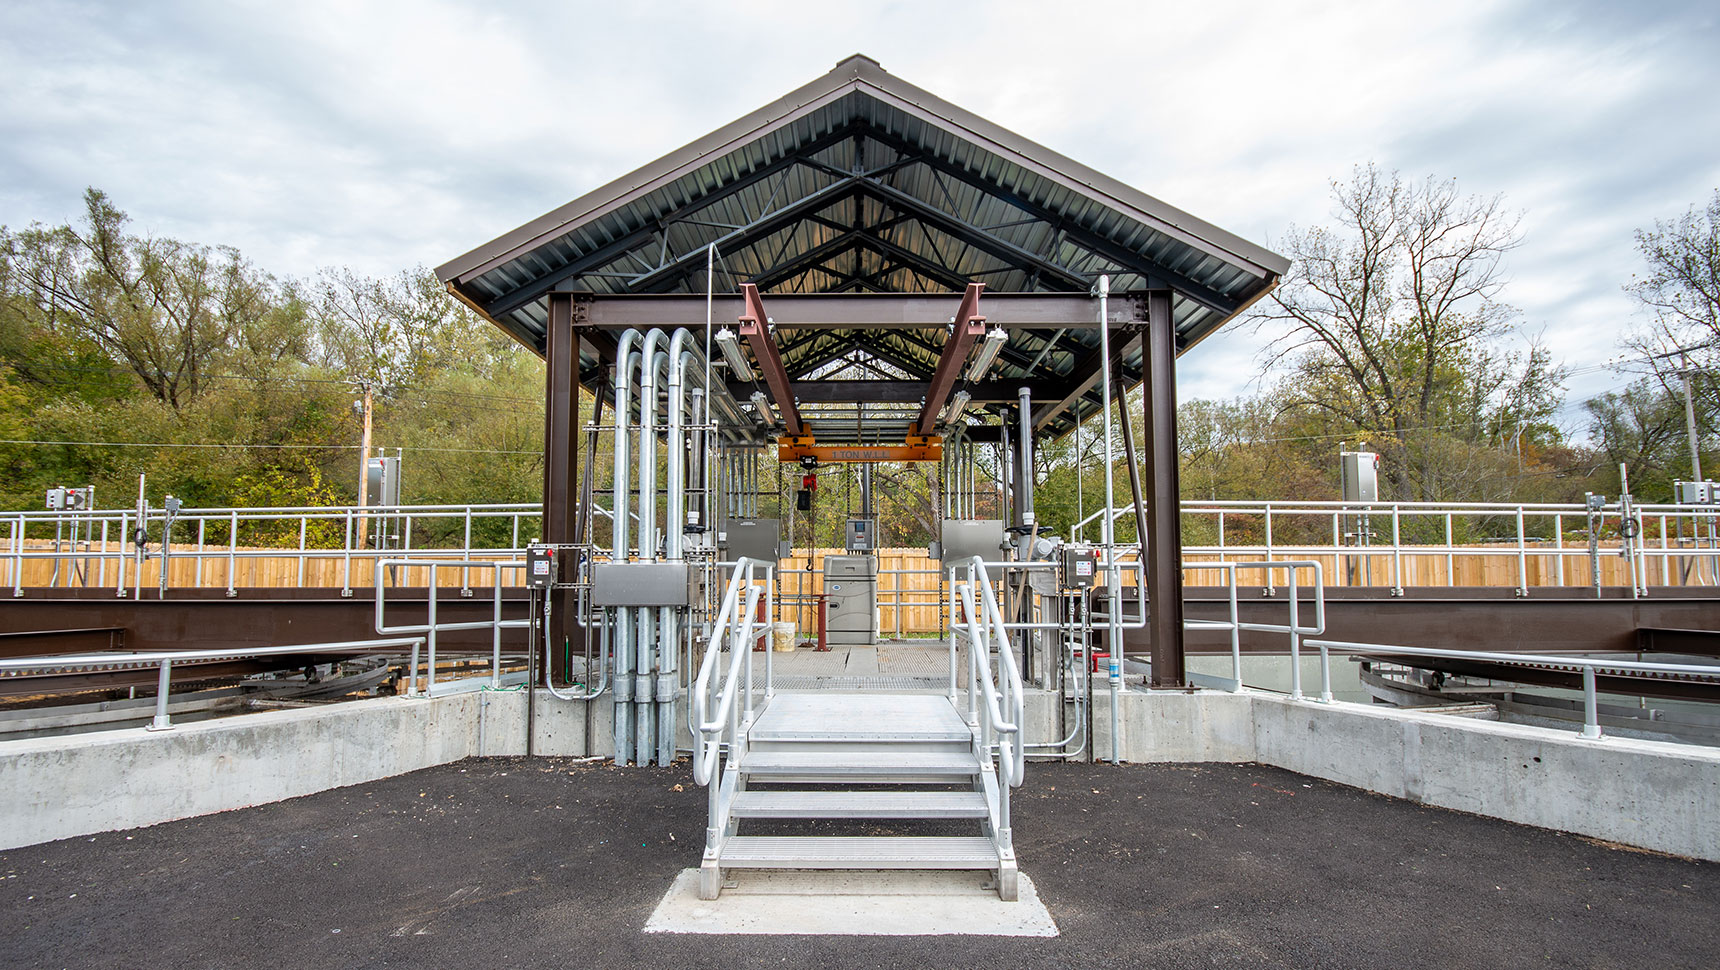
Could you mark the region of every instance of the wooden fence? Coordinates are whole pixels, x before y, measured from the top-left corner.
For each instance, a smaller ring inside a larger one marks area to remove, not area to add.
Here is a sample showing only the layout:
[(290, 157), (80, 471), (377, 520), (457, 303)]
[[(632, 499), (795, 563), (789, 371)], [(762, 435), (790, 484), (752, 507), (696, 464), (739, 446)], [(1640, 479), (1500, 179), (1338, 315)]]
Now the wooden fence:
[[(1586, 546), (1566, 546), (1562, 574), (1550, 547), (1529, 547), (1522, 556), (1514, 544), (1456, 546), (1450, 553), (1406, 545), (1397, 558), (1390, 552), (1355, 554), (1275, 552), (1273, 559), (1297, 558), (1321, 562), (1326, 585), (1388, 587), (1396, 584), (1408, 587), (1483, 586), (1515, 588), (1521, 576), (1528, 587), (1585, 587), (1592, 582)], [(445, 550), (349, 553), (339, 550), (284, 551), (267, 547), (215, 548), (175, 545), (169, 561), (168, 588), (369, 588), (379, 558), (454, 556)], [(147, 559), (139, 578), (128, 545), (80, 542), (76, 558), (52, 559), (53, 542), (31, 540), (22, 559), (5, 549), (0, 571), (5, 586), (117, 588), (124, 558), (124, 586), (158, 587), (162, 560)], [(888, 635), (936, 634), (944, 627), (939, 565), (922, 546), (878, 550), (880, 631)], [(823, 591), (823, 558), (842, 549), (797, 550), (781, 562), (782, 617), (809, 631), (815, 627), (817, 598)], [(1683, 551), (1673, 555), (1652, 554), (1645, 565), (1648, 585), (1716, 585), (1720, 554)], [(1223, 573), (1199, 565), (1221, 560), (1240, 563), (1264, 561), (1264, 554), (1193, 552), (1185, 554), (1184, 581), (1191, 586), (1223, 585)], [(489, 568), (439, 567), (435, 581), (439, 587), (490, 587), (495, 580)], [(1630, 586), (1630, 564), (1612, 543), (1603, 548), (1600, 563), (1603, 586)], [(1245, 588), (1288, 585), (1287, 568), (1273, 571), (1242, 569), (1237, 580)], [(384, 582), (389, 587), (421, 587), (429, 584), (429, 569), (392, 567)], [(519, 585), (518, 566), (504, 569), (503, 585)], [(506, 555), (474, 553), (476, 561), (510, 561)], [(1313, 569), (1298, 569), (1300, 585), (1314, 583)], [(1138, 571), (1125, 571), (1123, 585), (1131, 587), (1138, 581)]]

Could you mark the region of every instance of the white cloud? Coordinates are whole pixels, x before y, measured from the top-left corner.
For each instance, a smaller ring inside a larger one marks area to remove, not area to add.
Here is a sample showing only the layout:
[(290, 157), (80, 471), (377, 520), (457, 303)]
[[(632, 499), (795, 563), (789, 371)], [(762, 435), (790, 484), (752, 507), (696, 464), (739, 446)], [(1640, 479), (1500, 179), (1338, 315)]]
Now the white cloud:
[[(1262, 243), (1327, 216), (1326, 182), (1369, 160), (1413, 177), (1434, 173), (1525, 210), (1526, 243), (1511, 257), (1509, 298), (1562, 357), (1579, 366), (1610, 357), (1634, 310), (1620, 288), (1635, 265), (1630, 232), (1706, 198), (1720, 182), (1715, 15), (1706, 6), (1449, 2), (1413, 5), (1366, 3), (923, 3), (491, 3), (314, 1), (297, 3), (15, 4), (0, 10), (0, 57), (10, 68), (0, 95), (0, 223), (71, 218), (84, 185), (104, 187), (146, 230), (237, 247), (276, 273), (301, 276), (335, 263), (375, 272), (444, 261), (783, 94), (859, 50), (914, 83), (1217, 224)], [(1238, 331), (1211, 338), (1182, 363), (1184, 396), (1235, 395), (1256, 372), (1256, 339)], [(1572, 384), (1575, 399), (1617, 380), (1604, 371)]]

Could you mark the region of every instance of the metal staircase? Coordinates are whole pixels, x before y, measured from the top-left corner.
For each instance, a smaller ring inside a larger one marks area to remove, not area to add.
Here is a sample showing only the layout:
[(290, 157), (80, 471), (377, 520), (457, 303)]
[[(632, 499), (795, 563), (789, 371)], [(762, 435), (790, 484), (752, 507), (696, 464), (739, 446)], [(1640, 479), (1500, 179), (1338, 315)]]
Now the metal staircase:
[[(744, 559), (729, 583), (694, 689), (694, 708), (701, 735), (695, 744), (695, 778), (709, 788), (709, 816), (701, 875), (701, 897), (717, 899), (726, 869), (967, 869), (992, 871), (1000, 897), (1013, 901), (1017, 895), (1017, 870), (1010, 825), (1009, 789), (1021, 780), (1021, 683), (983, 565), (975, 559), (957, 586), (970, 621), (955, 631), (970, 641), (967, 704), (961, 704), (953, 677), (946, 694), (798, 694), (774, 691), (768, 673), (761, 693), (751, 681), (750, 648), (767, 628), (753, 617), (770, 564)], [(768, 821), (779, 831), (784, 821), (829, 819), (920, 820), (969, 820), (975, 828), (971, 836), (925, 835), (854, 836), (745, 834), (743, 824)]]

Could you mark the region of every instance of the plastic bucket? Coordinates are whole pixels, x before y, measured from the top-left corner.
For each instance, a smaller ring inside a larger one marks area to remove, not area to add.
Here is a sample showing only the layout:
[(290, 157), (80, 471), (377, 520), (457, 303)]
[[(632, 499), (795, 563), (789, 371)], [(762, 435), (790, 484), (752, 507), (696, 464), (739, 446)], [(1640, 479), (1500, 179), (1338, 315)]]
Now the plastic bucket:
[(796, 649), (797, 633), (796, 624), (789, 622), (775, 622), (773, 626), (772, 635), (773, 649), (778, 652), (792, 652)]

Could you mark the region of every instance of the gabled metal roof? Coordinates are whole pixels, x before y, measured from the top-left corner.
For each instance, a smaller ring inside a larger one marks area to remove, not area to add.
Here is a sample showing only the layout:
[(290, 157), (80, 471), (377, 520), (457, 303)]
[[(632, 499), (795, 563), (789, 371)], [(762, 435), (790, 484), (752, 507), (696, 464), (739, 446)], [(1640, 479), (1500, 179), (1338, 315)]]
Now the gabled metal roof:
[[(704, 293), (708, 247), (714, 243), (720, 256), (714, 288), (724, 294), (749, 281), (768, 293), (960, 292), (970, 282), (983, 282), (988, 292), (1081, 292), (1107, 273), (1114, 293), (1170, 287), (1180, 349), (1192, 345), (1270, 289), (1289, 266), (1285, 259), (983, 119), (887, 73), (870, 59), (856, 54), (826, 75), (745, 117), (437, 268), (448, 288), (529, 347), (543, 353), (547, 293), (569, 289), (597, 294)], [(795, 380), (872, 376), (880, 380), (927, 380), (942, 348), (938, 335), (911, 331), (798, 331), (790, 320), (779, 320), (775, 335), (785, 365)], [(1092, 329), (1015, 331), (993, 374), (999, 379), (1062, 378), (1091, 358), (1099, 337)], [(1123, 365), (1138, 366), (1138, 349)]]

